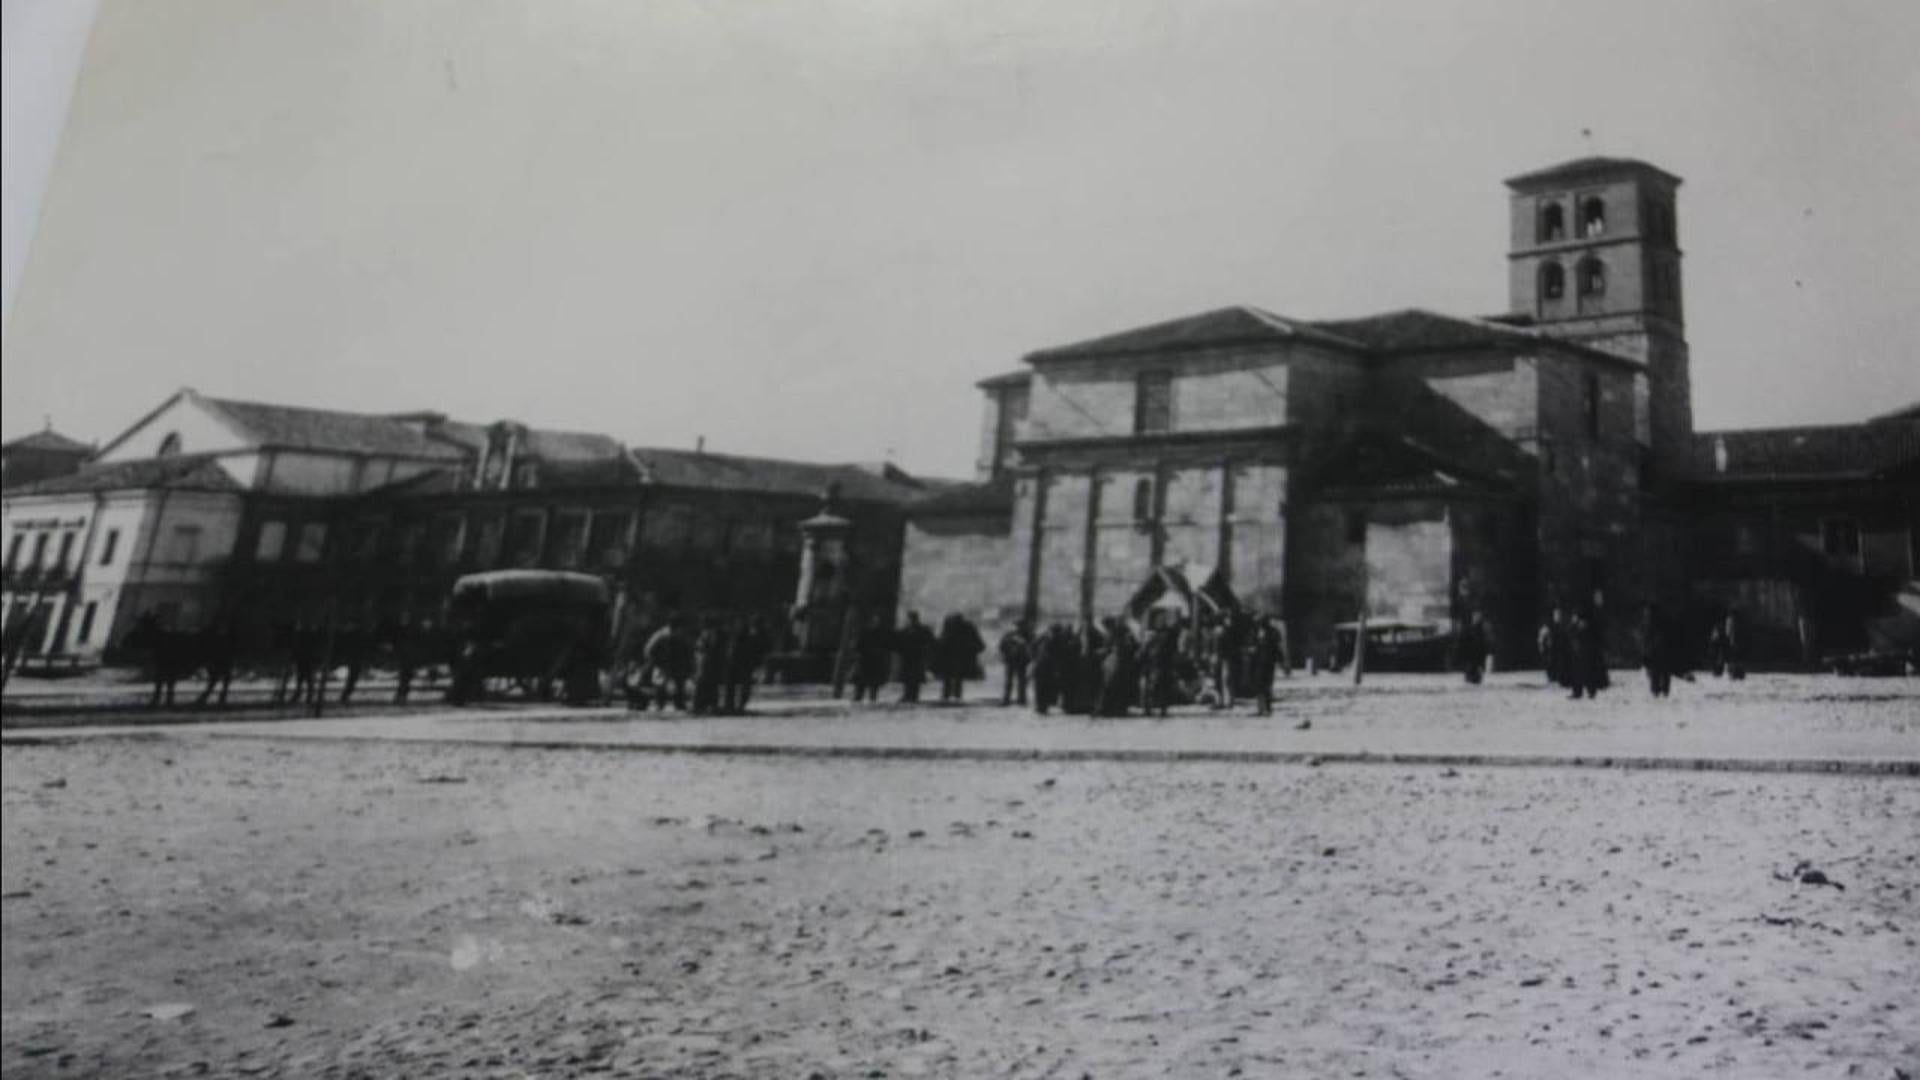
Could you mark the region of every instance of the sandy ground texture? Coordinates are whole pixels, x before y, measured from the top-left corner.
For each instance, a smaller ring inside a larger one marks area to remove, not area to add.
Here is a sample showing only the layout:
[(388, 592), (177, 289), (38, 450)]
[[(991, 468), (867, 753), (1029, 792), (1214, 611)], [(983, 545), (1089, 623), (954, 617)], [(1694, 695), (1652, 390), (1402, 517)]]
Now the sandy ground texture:
[[(387, 742), (290, 743), (151, 737), (4, 748), (4, 994), (0, 1065), (11, 1076), (658, 1077), (1874, 1077), (1920, 1068), (1920, 782), (1890, 777), (1497, 768), (716, 758)], [(1780, 880), (1802, 858), (1818, 864), (1842, 889)]]

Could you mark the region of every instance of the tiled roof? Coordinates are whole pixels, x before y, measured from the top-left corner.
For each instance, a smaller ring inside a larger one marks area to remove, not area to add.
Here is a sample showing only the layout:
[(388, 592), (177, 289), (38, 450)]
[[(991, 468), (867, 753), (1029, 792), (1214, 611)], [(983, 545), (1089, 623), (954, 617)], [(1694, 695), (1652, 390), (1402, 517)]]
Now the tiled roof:
[(1681, 178), (1639, 159), (1598, 156), (1587, 156), (1507, 178), (1506, 184), (1514, 187), (1552, 181), (1572, 179), (1601, 173), (1631, 171), (1650, 172), (1677, 184), (1681, 182)]
[(1013, 479), (1004, 475), (986, 483), (969, 483), (956, 485), (914, 503), (910, 511), (911, 517), (1011, 514), (1013, 507)]
[(1920, 461), (1920, 419), (1902, 420), (1891, 419), (1861, 424), (1699, 432), (1693, 442), (1694, 474), (1705, 480), (1781, 478), (1858, 477), (1893, 470)]
[(904, 504), (923, 496), (926, 490), (918, 482), (873, 473), (856, 466), (820, 464), (682, 450), (635, 447), (627, 451), (640, 472), (643, 484), (818, 497), (831, 485), (837, 485), (840, 498)]
[(13, 450), (29, 450), (62, 452), (82, 454), (91, 453), (93, 448), (88, 444), (69, 438), (50, 429), (46, 429), (29, 435), (20, 437), (0, 445), (0, 449)]
[(376, 415), (202, 397), (203, 403), (216, 410), (262, 445), (293, 449), (367, 453), (417, 458), (451, 460), (465, 456), (462, 450), (428, 434), (420, 427), (388, 415)]
[(142, 459), (92, 466), (70, 474), (6, 488), (9, 497), (167, 488), (176, 490), (241, 491), (241, 486), (211, 456), (188, 456)]
[(1632, 367), (1640, 366), (1634, 360), (1554, 337), (1538, 330), (1436, 313), (1421, 309), (1406, 309), (1358, 318), (1321, 321), (1315, 326), (1360, 343), (1376, 353), (1400, 353), (1485, 347), (1535, 349), (1548, 347)]
[(1251, 306), (1240, 305), (1175, 319), (1072, 344), (1039, 350), (1026, 357), (1031, 364), (1070, 358), (1159, 352), (1220, 346), (1306, 340), (1355, 351), (1362, 346), (1312, 323), (1293, 321)]

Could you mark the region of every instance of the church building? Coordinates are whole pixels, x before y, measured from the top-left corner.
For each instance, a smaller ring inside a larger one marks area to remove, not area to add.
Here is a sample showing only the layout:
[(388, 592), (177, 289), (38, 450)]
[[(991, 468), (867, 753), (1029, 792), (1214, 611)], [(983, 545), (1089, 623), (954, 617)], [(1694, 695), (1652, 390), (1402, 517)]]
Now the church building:
[[(1169, 570), (1196, 588), (1207, 582), (1286, 622), (1297, 657), (1332, 658), (1341, 626), (1365, 618), (1443, 637), (1471, 613), (1488, 620), (1499, 664), (1534, 663), (1534, 630), (1552, 607), (1602, 610), (1615, 660), (1634, 659), (1639, 612), (1656, 599), (1703, 620), (1751, 592), (1730, 584), (1711, 597), (1697, 596), (1688, 569), (1701, 491), (1700, 438), (1693, 430), (1677, 212), (1678, 177), (1642, 161), (1595, 156), (1510, 178), (1509, 313), (1471, 318), (1413, 309), (1337, 321), (1299, 319), (1248, 306), (1229, 307), (1027, 354), (1020, 370), (986, 380), (979, 484), (918, 503), (909, 516), (901, 604), (931, 614), (962, 609), (989, 624), (1071, 621), (1120, 613), (1149, 580)], [(1891, 536), (1887, 593), (1913, 592), (1913, 498), (1892, 478), (1856, 489)], [(1920, 456), (1920, 423), (1909, 416), (1858, 442), (1845, 466), (1872, 476)], [(1791, 601), (1756, 614), (1794, 624), (1805, 614)]]

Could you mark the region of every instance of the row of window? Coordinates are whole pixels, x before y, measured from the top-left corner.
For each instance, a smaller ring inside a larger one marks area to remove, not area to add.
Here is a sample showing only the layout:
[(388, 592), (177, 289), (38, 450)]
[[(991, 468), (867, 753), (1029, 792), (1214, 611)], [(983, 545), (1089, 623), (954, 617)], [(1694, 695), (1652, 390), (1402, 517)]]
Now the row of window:
[[(400, 565), (457, 565), (467, 562), (491, 566), (503, 560), (520, 566), (548, 563), (564, 568), (584, 566), (611, 567), (625, 564), (635, 523), (631, 512), (590, 514), (585, 511), (560, 511), (548, 518), (538, 511), (478, 516), (472, 520), (461, 514), (442, 515), (429, 522), (410, 522), (394, 528), (379, 522), (361, 522), (352, 528), (343, 552), (347, 558), (366, 563), (390, 558)], [(694, 549), (717, 553), (772, 551), (781, 533), (771, 519), (728, 519), (694, 514), (690, 506), (670, 505), (645, 518), (643, 542), (655, 550)], [(295, 528), (288, 522), (268, 519), (259, 527), (254, 554), (255, 562), (318, 562), (326, 555), (326, 525), (310, 521)]]
[[(1651, 242), (1671, 246), (1677, 238), (1673, 210), (1662, 202), (1649, 198), (1642, 202), (1640, 228), (1642, 236)], [(1596, 239), (1605, 236), (1608, 228), (1606, 202), (1601, 196), (1593, 195), (1579, 200), (1577, 204), (1578, 216), (1573, 225), (1577, 238)], [(1564, 205), (1557, 200), (1544, 202), (1539, 206), (1536, 221), (1536, 242), (1542, 244), (1559, 242), (1568, 238), (1569, 225)]]
[[(1552, 243), (1567, 239), (1566, 209), (1557, 200), (1542, 205), (1538, 213), (1536, 240), (1540, 243)], [(1579, 238), (1596, 238), (1604, 235), (1607, 227), (1605, 202), (1600, 196), (1590, 196), (1579, 201), (1577, 227)]]
[[(1584, 298), (1598, 298), (1605, 295), (1607, 287), (1607, 274), (1605, 264), (1596, 258), (1588, 257), (1580, 261), (1576, 266), (1575, 280), (1579, 295)], [(1549, 260), (1540, 265), (1538, 272), (1538, 292), (1542, 301), (1557, 301), (1565, 296), (1567, 287), (1566, 270), (1557, 261)]]
[[(78, 540), (78, 532), (70, 530), (61, 534), (59, 549), (53, 565), (58, 571), (65, 571), (72, 561), (74, 548)], [(52, 535), (49, 531), (36, 534), (27, 569), (37, 570), (46, 564), (46, 558)], [(26, 533), (21, 531), (14, 533), (9, 543), (5, 563), (6, 570), (10, 573), (20, 569)], [(102, 550), (98, 565), (103, 567), (111, 565), (117, 552), (120, 529), (108, 529), (102, 541)]]

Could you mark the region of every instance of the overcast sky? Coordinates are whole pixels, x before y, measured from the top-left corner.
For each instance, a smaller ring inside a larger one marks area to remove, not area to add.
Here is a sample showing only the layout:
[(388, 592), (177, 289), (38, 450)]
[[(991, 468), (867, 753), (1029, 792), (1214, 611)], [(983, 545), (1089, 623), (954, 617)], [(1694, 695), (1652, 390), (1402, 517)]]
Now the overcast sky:
[(1014, 367), (1029, 350), (1237, 302), (1311, 319), (1414, 306), (1470, 315), (1505, 310), (1506, 176), (1588, 152), (1640, 156), (1682, 176), (1681, 228), (1697, 419), (1702, 427), (1856, 420), (1920, 396), (1920, 4), (1716, 2), (979, 2), (305, 2), (104, 0), (4, 341), (4, 433), (54, 424), (79, 438), (107, 438), (173, 390), (364, 410), (435, 408), (460, 416), (606, 431), (630, 442), (833, 460), (895, 459), (912, 470), (962, 475), (976, 450), (978, 378)]

